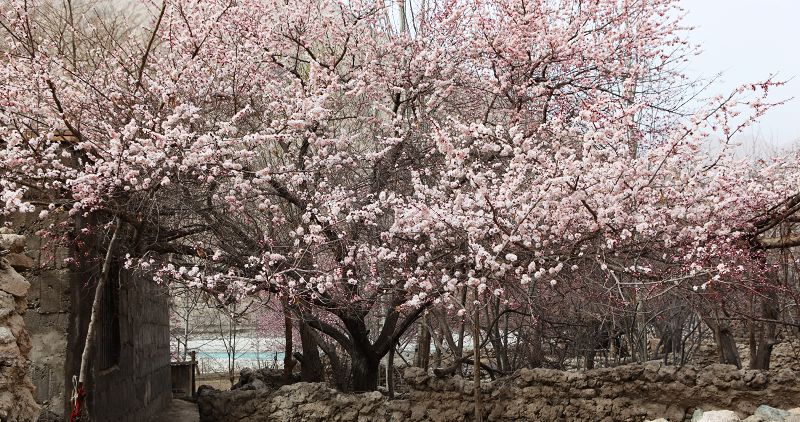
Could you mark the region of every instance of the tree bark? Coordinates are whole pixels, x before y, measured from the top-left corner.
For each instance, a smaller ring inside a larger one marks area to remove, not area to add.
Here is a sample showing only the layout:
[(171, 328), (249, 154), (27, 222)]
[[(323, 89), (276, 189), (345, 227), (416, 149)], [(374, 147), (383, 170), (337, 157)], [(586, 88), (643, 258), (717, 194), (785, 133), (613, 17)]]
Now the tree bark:
[(377, 390), (380, 367), (380, 359), (358, 351), (354, 350), (350, 353), (351, 361), (351, 368), (352, 388), (354, 392), (368, 392)]
[(324, 381), (324, 374), (323, 367), (319, 352), (318, 344), (313, 334), (312, 329), (306, 322), (299, 321), (299, 332), (301, 341), (301, 345), (303, 353), (303, 359), (301, 363), (301, 380), (305, 382), (320, 382)]
[(289, 308), (284, 302), (284, 314), (285, 336), (284, 366), (284, 381), (290, 384), (295, 363), (293, 356), (293, 325)]
[(474, 376), (474, 388), (475, 422), (483, 422), (483, 410), (481, 386), (480, 346), (480, 307), (478, 303), (478, 295), (477, 288), (475, 292), (474, 315), (473, 342), (474, 364), (473, 368)]
[(417, 348), (414, 364), (418, 367), (425, 369), (427, 371), (429, 367), (430, 357), (431, 335), (427, 322), (429, 321), (427, 316), (420, 320), (419, 327), (420, 331), (418, 339)]
[(394, 398), (395, 391), (394, 384), (394, 371), (393, 364), (394, 360), (395, 346), (393, 345), (388, 354), (387, 365), (387, 382), (388, 396), (390, 399)]
[[(775, 344), (777, 344), (776, 335), (776, 323), (772, 322), (764, 322), (765, 327), (761, 331), (759, 338), (758, 346), (755, 355), (755, 359), (751, 356), (750, 369), (768, 370), (770, 365), (772, 351)], [(775, 304), (777, 300), (774, 294), (770, 294), (762, 302), (763, 317), (767, 320), (773, 321), (778, 319), (778, 310)]]
[(723, 364), (731, 364), (741, 368), (741, 363), (737, 347), (730, 327), (726, 324), (715, 324), (711, 327), (714, 332), (718, 350), (719, 362)]

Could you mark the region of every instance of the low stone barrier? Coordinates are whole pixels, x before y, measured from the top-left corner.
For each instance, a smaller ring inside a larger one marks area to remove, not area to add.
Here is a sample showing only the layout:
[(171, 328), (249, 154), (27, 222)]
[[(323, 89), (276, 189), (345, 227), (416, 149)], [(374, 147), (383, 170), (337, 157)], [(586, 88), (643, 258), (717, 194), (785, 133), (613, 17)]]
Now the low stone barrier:
[(28, 375), (28, 358), (31, 347), (31, 340), (26, 330), (22, 316), (27, 308), (26, 295), (31, 284), (14, 269), (25, 243), (24, 237), (8, 233), (3, 231), (0, 235), (0, 251), (4, 256), (0, 258), (0, 421), (32, 421), (38, 418), (40, 410), (33, 397), (33, 385)]
[[(642, 365), (630, 365), (579, 372), (568, 372), (545, 369), (520, 370), (508, 377), (483, 384), (485, 421), (639, 421), (662, 418), (672, 421), (690, 420), (695, 410), (730, 409), (744, 417), (752, 414), (759, 405), (768, 405), (780, 408), (792, 408), (800, 405), (800, 381), (796, 372), (786, 369), (771, 371), (740, 370), (730, 365), (687, 366), (676, 367), (654, 362)], [(323, 384), (300, 383), (284, 386), (276, 390), (220, 391), (205, 389), (199, 394), (201, 421), (233, 422), (280, 421), (389, 421), (406, 422), (419, 421), (446, 422), (474, 420), (473, 382), (457, 377), (440, 379), (418, 368), (408, 368), (403, 375), (411, 391), (401, 399), (389, 400), (380, 393), (343, 394)]]

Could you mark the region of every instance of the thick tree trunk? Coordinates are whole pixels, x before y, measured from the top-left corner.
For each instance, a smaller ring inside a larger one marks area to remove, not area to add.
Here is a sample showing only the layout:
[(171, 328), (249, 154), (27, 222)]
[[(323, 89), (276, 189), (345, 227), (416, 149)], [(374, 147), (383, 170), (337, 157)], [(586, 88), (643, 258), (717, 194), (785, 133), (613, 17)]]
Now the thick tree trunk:
[[(777, 344), (776, 335), (776, 323), (772, 322), (764, 322), (765, 327), (761, 331), (757, 349), (754, 360), (751, 351), (750, 369), (768, 370), (770, 365), (772, 351), (775, 344)], [(762, 306), (764, 318), (769, 321), (773, 321), (778, 319), (778, 311), (775, 305), (777, 300), (772, 293), (762, 302)]]
[(377, 390), (380, 370), (380, 359), (368, 356), (367, 354), (356, 351), (352, 351), (350, 355), (351, 359), (351, 368), (352, 388), (354, 392), (368, 392)]
[(735, 365), (739, 368), (741, 368), (741, 363), (733, 334), (727, 325), (719, 324), (716, 329), (712, 328), (714, 331), (717, 344), (719, 359), (720, 363), (727, 364), (731, 364)]
[(770, 368), (771, 354), (774, 344), (774, 342), (769, 339), (769, 336), (762, 336), (760, 340), (758, 345), (758, 349), (754, 360), (751, 360), (750, 365), (750, 369), (767, 370)]
[(595, 349), (590, 347), (585, 353), (586, 368), (587, 370), (594, 369), (595, 367), (595, 363), (596, 351)]
[(718, 353), (719, 363), (736, 365), (739, 368), (741, 368), (741, 363), (737, 347), (730, 326), (725, 322), (714, 315), (708, 316), (698, 313), (701, 318), (712, 331), (714, 335)]
[(299, 331), (303, 353), (303, 359), (301, 363), (301, 380), (305, 382), (320, 382), (324, 381), (324, 372), (322, 363), (319, 352), (318, 344), (313, 334), (312, 328), (305, 322), (299, 322)]

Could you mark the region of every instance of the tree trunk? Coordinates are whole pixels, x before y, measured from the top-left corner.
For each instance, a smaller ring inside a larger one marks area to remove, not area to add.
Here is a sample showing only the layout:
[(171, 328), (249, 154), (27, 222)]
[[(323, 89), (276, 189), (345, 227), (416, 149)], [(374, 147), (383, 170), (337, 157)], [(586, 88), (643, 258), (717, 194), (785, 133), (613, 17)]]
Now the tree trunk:
[(314, 338), (316, 343), (327, 357), (331, 366), (332, 374), (332, 380), (336, 387), (341, 391), (346, 392), (351, 390), (350, 385), (350, 381), (348, 377), (349, 372), (348, 371), (338, 354), (334, 345), (325, 341), (315, 330), (312, 329), (307, 332)]
[[(776, 335), (776, 323), (772, 322), (764, 322), (765, 328), (761, 330), (754, 361), (751, 354), (751, 361), (749, 365), (751, 369), (768, 370), (770, 365), (772, 351), (775, 344), (777, 344)], [(778, 311), (775, 305), (777, 299), (774, 294), (770, 294), (762, 303), (763, 314), (765, 319), (769, 321), (773, 321), (778, 319)]]
[(313, 329), (306, 323), (301, 321), (299, 324), (299, 331), (303, 353), (303, 360), (301, 364), (301, 380), (305, 382), (320, 382), (324, 381), (324, 374), (323, 367), (319, 352), (318, 344), (312, 332)]
[(474, 364), (473, 373), (474, 371), (474, 395), (475, 417), (476, 422), (483, 422), (483, 410), (481, 386), (480, 348), (480, 307), (478, 303), (478, 295), (477, 288), (475, 292), (474, 315), (473, 342)]
[(393, 366), (395, 349), (395, 344), (390, 349), (388, 354), (387, 365), (387, 382), (388, 396), (390, 399), (394, 398), (394, 370)]
[(293, 357), (293, 324), (288, 306), (284, 303), (284, 314), (285, 336), (284, 366), (284, 381), (289, 384), (291, 381), (293, 370), (295, 363)]
[(443, 351), (443, 334), (440, 332), (436, 332), (433, 338), (436, 352), (434, 358), (434, 367), (441, 367), (442, 363)]
[(427, 324), (428, 318), (427, 316), (420, 321), (420, 331), (418, 339), (417, 348), (414, 365), (427, 370), (429, 366), (430, 356), (431, 334)]
[(354, 349), (350, 354), (351, 360), (351, 373), (353, 392), (369, 392), (377, 390), (380, 370), (380, 359), (371, 357)]
[(533, 329), (531, 330), (530, 347), (528, 357), (528, 365), (532, 368), (541, 368), (544, 361), (544, 352), (542, 349), (542, 336), (544, 329), (542, 326), (542, 322), (541, 318), (537, 318), (537, 320), (533, 322)]
[(741, 363), (737, 347), (730, 326), (725, 322), (719, 319), (717, 315), (705, 316), (698, 312), (700, 317), (713, 332), (718, 352), (719, 363), (726, 364), (732, 364), (737, 366), (737, 368), (741, 368)]
[(78, 393), (76, 406), (81, 408), (82, 412), (81, 416), (83, 420), (90, 420), (90, 414), (88, 406), (85, 406), (85, 398), (84, 387), (87, 383), (91, 366), (90, 361), (93, 354), (93, 350), (96, 334), (96, 326), (100, 310), (100, 303), (102, 299), (102, 294), (110, 276), (111, 267), (114, 251), (119, 240), (119, 233), (122, 223), (121, 219), (117, 217), (114, 222), (115, 228), (107, 249), (100, 276), (96, 285), (91, 309), (90, 318), (84, 343), (79, 371), (78, 382)]
[(586, 367), (585, 369), (589, 370), (594, 369), (595, 365), (596, 350), (592, 347), (590, 347), (586, 350), (585, 355)]
[[(456, 358), (461, 358), (463, 355), (463, 351), (465, 331), (465, 322), (466, 321), (462, 320), (459, 328), (459, 332), (457, 346), (455, 352)], [(467, 287), (462, 288), (461, 302), (466, 310), (467, 304)], [(459, 366), (459, 375), (463, 376), (464, 375), (462, 366)]]
[(737, 366), (737, 368), (741, 368), (741, 363), (733, 334), (728, 326), (720, 324), (716, 329), (713, 328), (717, 345), (720, 363), (725, 364), (732, 364)]

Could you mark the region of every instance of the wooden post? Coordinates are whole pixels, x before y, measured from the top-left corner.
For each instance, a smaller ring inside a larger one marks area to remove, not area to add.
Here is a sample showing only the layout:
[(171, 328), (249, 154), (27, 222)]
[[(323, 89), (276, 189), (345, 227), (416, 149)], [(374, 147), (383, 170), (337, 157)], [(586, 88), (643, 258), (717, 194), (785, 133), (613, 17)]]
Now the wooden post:
[(196, 351), (189, 352), (191, 359), (191, 397), (196, 397), (196, 375), (195, 375), (197, 367), (196, 355)]

